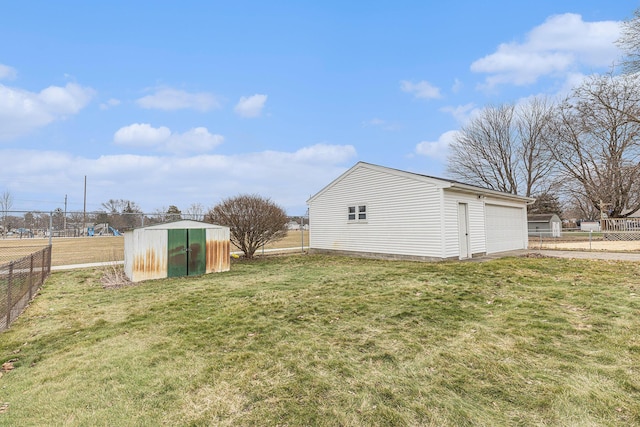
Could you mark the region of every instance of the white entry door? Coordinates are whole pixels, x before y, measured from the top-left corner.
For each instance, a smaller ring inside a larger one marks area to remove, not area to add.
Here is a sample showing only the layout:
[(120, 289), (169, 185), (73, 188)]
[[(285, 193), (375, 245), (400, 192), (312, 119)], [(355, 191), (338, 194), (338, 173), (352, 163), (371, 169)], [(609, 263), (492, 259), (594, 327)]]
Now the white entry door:
[(459, 241), (459, 258), (464, 259), (471, 258), (469, 231), (468, 204), (464, 203), (458, 203), (458, 219)]

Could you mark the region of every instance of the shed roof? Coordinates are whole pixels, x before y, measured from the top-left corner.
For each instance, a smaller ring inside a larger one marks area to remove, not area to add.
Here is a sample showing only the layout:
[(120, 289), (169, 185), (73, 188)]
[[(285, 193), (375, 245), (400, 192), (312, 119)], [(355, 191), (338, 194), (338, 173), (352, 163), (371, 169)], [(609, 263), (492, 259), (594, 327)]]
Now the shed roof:
[(179, 220), (160, 224), (155, 224), (150, 226), (135, 228), (138, 229), (152, 230), (175, 229), (214, 229), (229, 228), (224, 226), (213, 224), (208, 223), (200, 221), (190, 220)]
[(491, 196), (520, 201), (521, 202), (533, 203), (536, 199), (493, 190), (470, 184), (463, 183), (458, 181), (405, 171), (360, 161), (353, 166), (314, 195), (306, 202), (309, 203), (350, 174), (355, 170), (359, 168), (366, 168), (405, 177), (430, 183), (438, 187), (448, 189), (475, 193), (475, 194)]
[(559, 215), (555, 214), (530, 214), (527, 218), (528, 222), (540, 222), (547, 223), (553, 220), (560, 221)]

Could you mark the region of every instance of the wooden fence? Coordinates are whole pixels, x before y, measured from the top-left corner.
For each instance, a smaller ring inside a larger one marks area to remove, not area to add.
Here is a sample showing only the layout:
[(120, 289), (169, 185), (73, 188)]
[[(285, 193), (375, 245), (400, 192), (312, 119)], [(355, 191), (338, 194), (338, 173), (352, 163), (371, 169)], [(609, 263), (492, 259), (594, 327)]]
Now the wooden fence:
[(640, 240), (640, 218), (609, 218), (601, 220), (601, 230), (603, 233), (604, 240)]

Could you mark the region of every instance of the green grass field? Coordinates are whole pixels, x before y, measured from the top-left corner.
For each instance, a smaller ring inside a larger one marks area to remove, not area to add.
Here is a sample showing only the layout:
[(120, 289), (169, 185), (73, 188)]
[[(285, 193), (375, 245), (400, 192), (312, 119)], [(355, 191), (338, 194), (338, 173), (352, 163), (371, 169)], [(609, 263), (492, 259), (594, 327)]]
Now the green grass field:
[(53, 273), (35, 301), (7, 332), (0, 334), (0, 363), (10, 362), (15, 367), (0, 378), (0, 425), (25, 426), (58, 425), (81, 426), (236, 425), (275, 426), (407, 426), (601, 426), (640, 425), (640, 266), (630, 263), (529, 258), (508, 258), (487, 262), (410, 263), (323, 256), (296, 255), (235, 262), (229, 272), (190, 278), (157, 280), (117, 289), (103, 289), (100, 270), (81, 270)]

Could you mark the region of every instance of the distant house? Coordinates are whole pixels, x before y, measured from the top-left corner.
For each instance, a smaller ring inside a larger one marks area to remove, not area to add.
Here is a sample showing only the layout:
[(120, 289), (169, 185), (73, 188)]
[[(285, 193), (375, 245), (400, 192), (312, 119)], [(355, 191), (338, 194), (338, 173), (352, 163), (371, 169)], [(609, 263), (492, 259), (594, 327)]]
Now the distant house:
[(528, 248), (528, 237), (526, 205), (535, 199), (500, 192), (450, 180), (359, 162), (308, 200), (310, 229), (310, 251), (339, 253), (377, 257), (424, 260), (463, 259), (498, 252)]
[(527, 217), (528, 223), (528, 231), (530, 236), (543, 237), (561, 237), (562, 231), (562, 222), (557, 214), (532, 214)]
[(601, 223), (598, 221), (581, 221), (580, 226), (580, 230), (582, 231), (597, 232), (601, 231)]
[(290, 230), (298, 230), (300, 229), (300, 225), (297, 221), (293, 220), (292, 220), (287, 223), (287, 229)]

